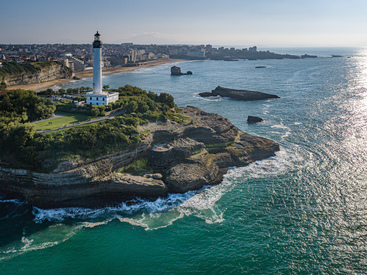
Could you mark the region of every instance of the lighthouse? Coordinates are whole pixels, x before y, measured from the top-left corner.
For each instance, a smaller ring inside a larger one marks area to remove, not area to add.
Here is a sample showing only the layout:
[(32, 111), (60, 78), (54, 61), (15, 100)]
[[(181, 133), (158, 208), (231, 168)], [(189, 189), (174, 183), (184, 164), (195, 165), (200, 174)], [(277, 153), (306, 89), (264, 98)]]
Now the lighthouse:
[(93, 92), (86, 93), (87, 104), (96, 105), (107, 105), (110, 103), (117, 101), (119, 97), (119, 93), (115, 92), (102, 91), (102, 42), (98, 30), (94, 36), (93, 47)]
[(97, 30), (95, 36), (94, 34), (93, 51), (93, 93), (96, 94), (101, 94), (102, 92), (102, 59), (102, 43), (100, 39), (100, 35)]

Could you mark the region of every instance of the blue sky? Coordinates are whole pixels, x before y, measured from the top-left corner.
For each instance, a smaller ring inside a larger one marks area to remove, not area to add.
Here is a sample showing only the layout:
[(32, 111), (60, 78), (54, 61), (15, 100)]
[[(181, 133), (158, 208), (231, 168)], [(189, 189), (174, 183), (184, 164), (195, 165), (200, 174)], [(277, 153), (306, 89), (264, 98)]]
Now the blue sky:
[(0, 0), (0, 43), (90, 43), (96, 30), (100, 32), (105, 43), (117, 43), (128, 42), (150, 44), (203, 44), (245, 46), (255, 45), (272, 47), (299, 46), (367, 46), (367, 0), (250, 0), (187, 0), (181, 1), (153, 0), (65, 0), (61, 1), (45, 0)]

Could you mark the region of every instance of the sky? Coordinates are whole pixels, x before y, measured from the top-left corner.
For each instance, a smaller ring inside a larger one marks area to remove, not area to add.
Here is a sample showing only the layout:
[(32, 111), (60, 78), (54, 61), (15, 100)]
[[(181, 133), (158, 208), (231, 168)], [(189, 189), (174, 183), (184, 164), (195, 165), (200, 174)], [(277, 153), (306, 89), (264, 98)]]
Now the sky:
[(135, 44), (208, 44), (225, 46), (296, 47), (360, 47), (367, 46), (367, 0), (219, 0), (185, 0), (181, 1), (167, 0), (44, 0), (0, 0), (0, 44), (83, 43), (91, 43), (94, 33), (98, 30), (104, 43), (118, 43), (131, 42)]

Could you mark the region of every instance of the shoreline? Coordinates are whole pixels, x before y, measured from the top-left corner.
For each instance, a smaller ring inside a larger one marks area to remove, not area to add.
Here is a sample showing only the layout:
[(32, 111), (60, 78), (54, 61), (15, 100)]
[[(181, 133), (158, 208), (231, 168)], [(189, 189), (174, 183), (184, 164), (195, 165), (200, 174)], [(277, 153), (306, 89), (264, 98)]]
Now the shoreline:
[[(136, 70), (141, 68), (150, 67), (171, 63), (183, 61), (187, 61), (182, 59), (168, 59), (170, 60), (154, 61), (150, 62), (142, 63), (142, 65), (129, 67), (125, 67), (119, 66), (108, 68), (104, 68), (102, 71), (102, 75), (116, 74), (117, 73), (126, 72)], [(24, 85), (17, 85), (8, 87), (8, 91), (19, 89), (30, 90), (37, 91), (50, 88), (54, 86), (66, 83), (75, 80), (72, 78), (67, 79), (58, 79), (41, 83), (37, 83)], [(93, 76), (93, 70), (84, 71), (75, 73), (76, 77), (81, 79), (91, 77)]]

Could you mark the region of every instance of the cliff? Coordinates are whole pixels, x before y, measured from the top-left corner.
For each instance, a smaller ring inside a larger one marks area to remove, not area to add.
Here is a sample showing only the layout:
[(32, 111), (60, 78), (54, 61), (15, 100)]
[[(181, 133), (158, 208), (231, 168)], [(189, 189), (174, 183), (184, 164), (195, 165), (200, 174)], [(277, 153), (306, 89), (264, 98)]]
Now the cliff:
[(210, 93), (208, 92), (199, 93), (200, 96), (204, 97), (219, 96), (224, 97), (228, 97), (233, 99), (237, 99), (247, 101), (251, 101), (268, 99), (273, 98), (279, 98), (279, 96), (271, 94), (255, 91), (230, 89), (219, 86)]
[(15, 68), (10, 67), (8, 71), (4, 71), (8, 68), (5, 67), (3, 72), (1, 74), (3, 80), (7, 86), (22, 85), (41, 83), (58, 79), (63, 78), (70, 78), (72, 74), (71, 70), (62, 64), (58, 62), (45, 62), (44, 64), (36, 63), (35, 64), (29, 63), (23, 65), (18, 63)]
[[(44, 208), (81, 206), (86, 207), (95, 207), (118, 202), (136, 197), (155, 198), (166, 195), (170, 192), (185, 192), (189, 190), (198, 189), (205, 185), (220, 183), (229, 166), (245, 166), (252, 162), (272, 156), (279, 150), (279, 144), (264, 138), (252, 136), (241, 131), (228, 120), (216, 114), (207, 113), (195, 107), (180, 108), (181, 114), (191, 118), (191, 122), (187, 124), (181, 124), (170, 122), (164, 124), (152, 123), (140, 126), (139, 131), (148, 132), (143, 141), (129, 149), (100, 157), (92, 160), (74, 159), (61, 164), (52, 173), (37, 173), (32, 171), (0, 167), (0, 191), (21, 194), (30, 204)], [(144, 172), (137, 175), (120, 173), (121, 169), (141, 158), (147, 158), (150, 168), (155, 174)]]

